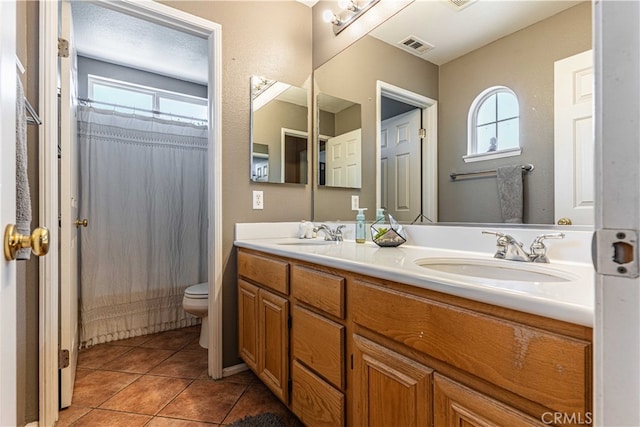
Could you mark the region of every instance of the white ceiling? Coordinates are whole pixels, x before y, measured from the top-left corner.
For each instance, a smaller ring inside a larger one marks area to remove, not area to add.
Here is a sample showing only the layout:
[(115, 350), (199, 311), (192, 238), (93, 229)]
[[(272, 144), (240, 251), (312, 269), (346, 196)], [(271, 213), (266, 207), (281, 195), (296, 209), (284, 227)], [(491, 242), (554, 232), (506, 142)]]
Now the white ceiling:
[(441, 65), (505, 36), (578, 4), (581, 1), (559, 0), (478, 0), (461, 9), (456, 8), (447, 0), (416, 0), (391, 18), (372, 31), (370, 35), (397, 47), (399, 42), (409, 36), (415, 36), (435, 47), (420, 57), (437, 65)]
[(128, 66), (201, 84), (207, 84), (208, 62), (207, 40), (199, 37), (153, 23), (84, 1), (73, 1), (72, 6), (75, 45), (80, 55)]

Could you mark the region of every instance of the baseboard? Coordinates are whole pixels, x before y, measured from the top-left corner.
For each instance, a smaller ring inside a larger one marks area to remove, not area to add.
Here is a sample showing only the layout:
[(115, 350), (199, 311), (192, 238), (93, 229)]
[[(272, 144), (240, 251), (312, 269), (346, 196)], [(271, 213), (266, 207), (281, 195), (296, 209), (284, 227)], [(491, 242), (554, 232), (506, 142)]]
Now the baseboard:
[(222, 374), (223, 378), (226, 377), (234, 375), (245, 371), (248, 370), (248, 366), (244, 363), (241, 363), (236, 365), (224, 368)]

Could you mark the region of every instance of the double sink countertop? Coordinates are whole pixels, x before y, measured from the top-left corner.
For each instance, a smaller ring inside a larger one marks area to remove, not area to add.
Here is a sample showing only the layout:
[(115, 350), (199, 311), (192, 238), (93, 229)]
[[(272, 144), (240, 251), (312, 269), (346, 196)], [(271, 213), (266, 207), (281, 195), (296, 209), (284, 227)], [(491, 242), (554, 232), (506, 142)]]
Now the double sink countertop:
[[(370, 241), (360, 244), (352, 240), (353, 224), (346, 224), (345, 240), (341, 242), (325, 242), (322, 237), (311, 239), (296, 238), (298, 223), (253, 223), (249, 224), (236, 224), (235, 246), (255, 250), (423, 288), (572, 323), (594, 327), (594, 268), (588, 260), (588, 250), (591, 233), (587, 230), (565, 231), (565, 239), (546, 241), (550, 263), (545, 264), (494, 259), (495, 239), (480, 235), (483, 228), (446, 226), (406, 226), (407, 243), (395, 248), (380, 247)], [(500, 229), (501, 232), (520, 237), (528, 243), (538, 234), (558, 231), (552, 227), (548, 229), (533, 228), (511, 229)], [(466, 250), (455, 249), (456, 246), (464, 246)]]

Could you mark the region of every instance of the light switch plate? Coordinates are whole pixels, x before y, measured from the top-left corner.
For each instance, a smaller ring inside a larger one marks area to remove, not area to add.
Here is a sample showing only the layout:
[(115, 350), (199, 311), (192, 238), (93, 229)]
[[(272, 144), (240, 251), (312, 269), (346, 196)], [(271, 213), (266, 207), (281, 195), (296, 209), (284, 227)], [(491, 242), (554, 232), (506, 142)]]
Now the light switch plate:
[(352, 195), (351, 198), (351, 209), (354, 210), (358, 210), (359, 208), (359, 196), (357, 195)]

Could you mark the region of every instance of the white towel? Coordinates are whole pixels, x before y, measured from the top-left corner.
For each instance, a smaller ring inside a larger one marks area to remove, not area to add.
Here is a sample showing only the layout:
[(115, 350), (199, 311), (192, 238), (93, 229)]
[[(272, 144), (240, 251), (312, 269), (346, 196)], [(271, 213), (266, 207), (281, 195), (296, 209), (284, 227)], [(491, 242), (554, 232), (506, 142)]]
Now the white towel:
[(513, 165), (497, 168), (497, 182), (499, 202), (503, 221), (506, 223), (523, 223), (523, 174), (521, 165)]
[[(19, 233), (25, 235), (30, 235), (32, 213), (27, 169), (28, 165), (27, 152), (27, 120), (25, 104), (25, 97), (23, 87), (19, 77), (17, 77), (16, 128), (16, 228)], [(31, 249), (25, 248), (18, 251), (16, 255), (16, 260), (26, 260), (30, 259)]]

